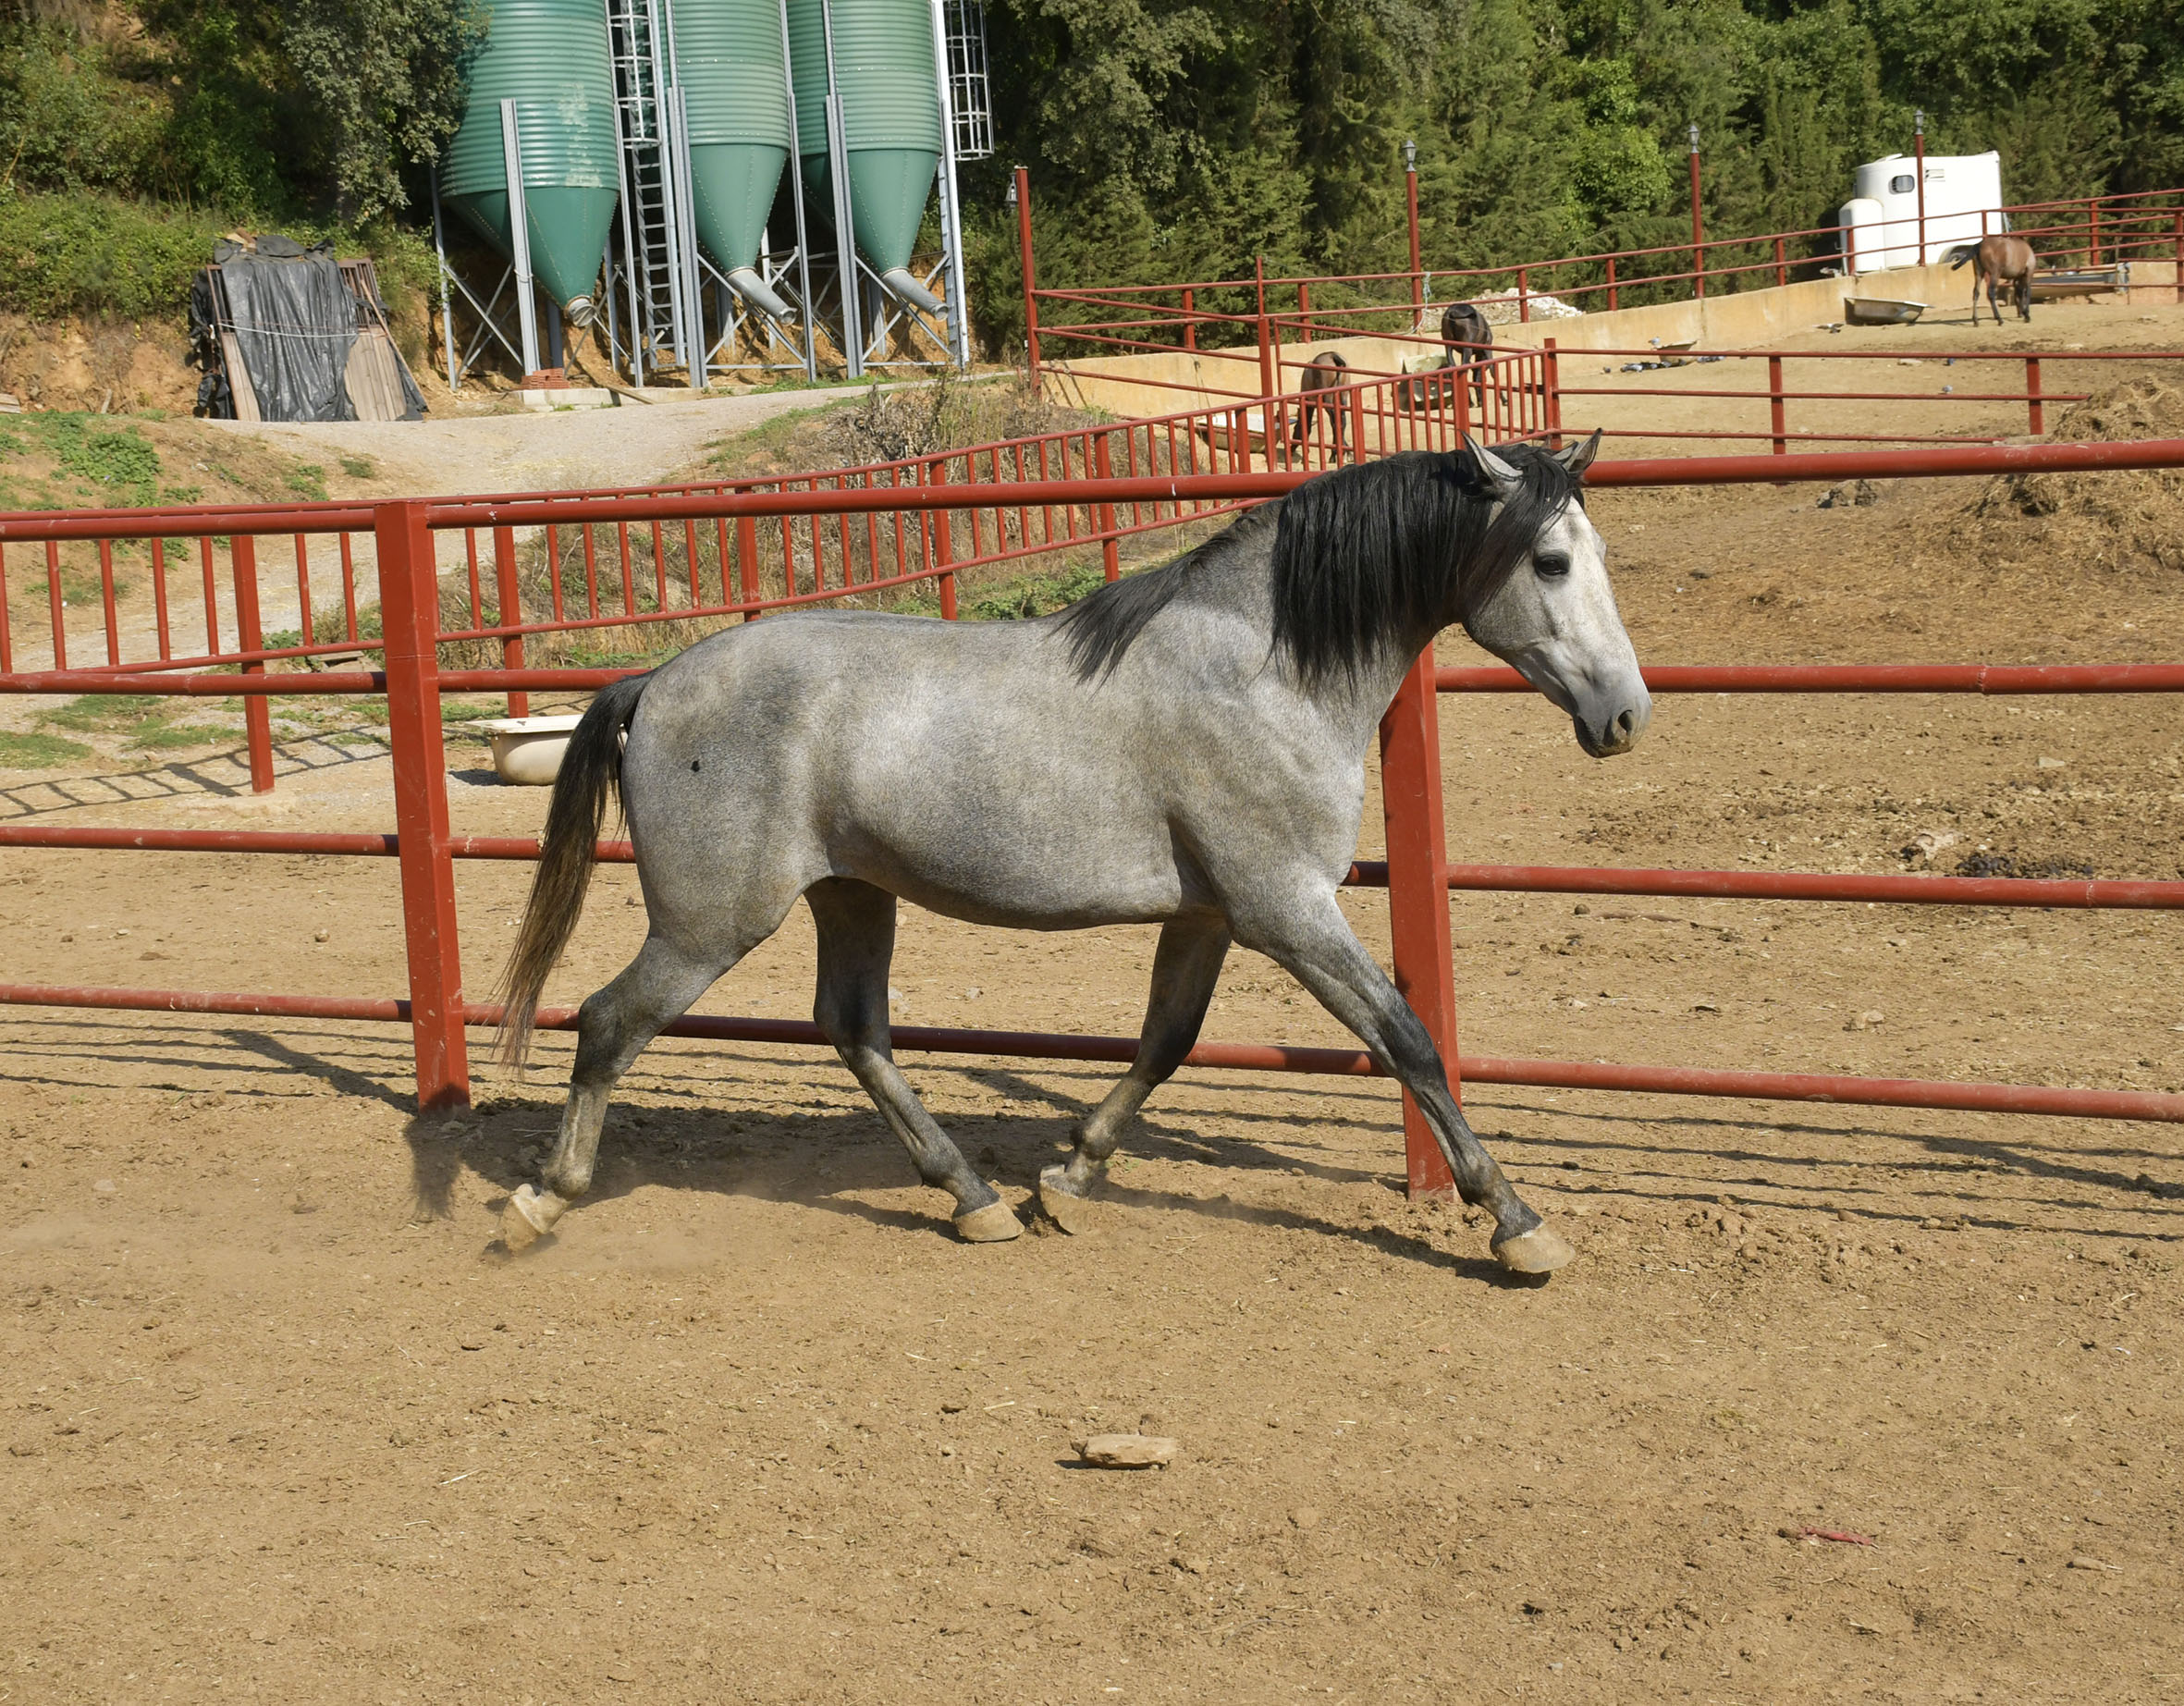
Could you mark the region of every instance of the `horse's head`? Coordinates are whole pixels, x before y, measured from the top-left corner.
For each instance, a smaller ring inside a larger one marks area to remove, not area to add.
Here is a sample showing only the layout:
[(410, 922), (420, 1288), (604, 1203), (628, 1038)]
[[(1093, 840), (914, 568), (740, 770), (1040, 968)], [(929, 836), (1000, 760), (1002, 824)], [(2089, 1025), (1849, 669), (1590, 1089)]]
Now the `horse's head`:
[[(1617, 755), (1634, 748), (1650, 720), (1651, 702), (1610, 585), (1602, 539), (1586, 513), (1580, 489), (1574, 488), (1537, 526), (1527, 555), (1465, 613), (1464, 624), (1473, 639), (1515, 668), (1552, 703), (1571, 716), (1580, 746), (1595, 758)], [(1472, 460), (1505, 506), (1526, 495), (1526, 471), (1466, 435)], [(1600, 433), (1553, 457), (1573, 479), (1579, 479), (1598, 450)]]

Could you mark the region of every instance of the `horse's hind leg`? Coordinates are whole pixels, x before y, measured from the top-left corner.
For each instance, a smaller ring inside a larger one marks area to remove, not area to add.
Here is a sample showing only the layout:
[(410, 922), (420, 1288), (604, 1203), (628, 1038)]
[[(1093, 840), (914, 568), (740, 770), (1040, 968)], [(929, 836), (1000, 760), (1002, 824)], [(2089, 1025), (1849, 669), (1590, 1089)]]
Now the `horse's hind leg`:
[(1464, 1200), (1493, 1214), (1496, 1223), (1491, 1250), (1503, 1266), (1518, 1272), (1545, 1274), (1573, 1259), (1573, 1249), (1523, 1202), (1471, 1130), (1449, 1089), (1445, 1069), (1428, 1031), (1352, 932), (1331, 892), (1301, 899), (1291, 912), (1261, 912), (1233, 920), (1237, 939), (1276, 960), (1364, 1042), (1379, 1065), (1411, 1093), (1434, 1133)]
[(814, 1013), (816, 1022), (871, 1098), (888, 1124), (905, 1146), (923, 1181), (950, 1192), (958, 1203), (953, 1224), (968, 1242), (997, 1242), (1018, 1236), (1022, 1224), (929, 1115), (892, 1060), (887, 1001), (896, 915), (895, 896), (865, 883), (838, 878), (822, 881), (805, 892), (817, 927), (818, 967)]
[(741, 953), (725, 960), (693, 957), (657, 934), (649, 937), (635, 958), (615, 979), (586, 1000), (579, 1011), (579, 1042), (568, 1098), (556, 1144), (542, 1171), (543, 1192), (526, 1184), (517, 1190), (502, 1218), (503, 1241), (511, 1251), (523, 1248), (551, 1228), (572, 1201), (589, 1188), (612, 1086), (650, 1042), (705, 992)]
[(1042, 1171), (1039, 1181), (1040, 1206), (1064, 1231), (1079, 1231), (1086, 1222), (1083, 1201), (1104, 1177), (1105, 1164), (1117, 1147), (1125, 1127), (1155, 1089), (1172, 1076), (1196, 1042), (1231, 940), (1225, 920), (1192, 918), (1172, 920), (1163, 927), (1156, 952), (1151, 989), (1137, 1053), (1129, 1070), (1075, 1130), (1073, 1159)]

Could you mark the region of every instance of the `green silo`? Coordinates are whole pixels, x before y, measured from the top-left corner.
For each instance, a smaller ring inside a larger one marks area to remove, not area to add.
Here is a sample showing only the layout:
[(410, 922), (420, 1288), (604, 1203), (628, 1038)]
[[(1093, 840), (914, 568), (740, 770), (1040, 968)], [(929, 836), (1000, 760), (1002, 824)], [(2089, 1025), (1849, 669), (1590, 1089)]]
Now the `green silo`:
[[(941, 305), (911, 278), (907, 270), (941, 155), (942, 134), (930, 0), (831, 0), (834, 85), (841, 104), (853, 226), (857, 248), (896, 292), (933, 311)], [(822, 208), (831, 208), (825, 102), (828, 91), (826, 12), (822, 0), (789, 0), (791, 45), (795, 81), (799, 153), (807, 182)]]
[(441, 164), (442, 198), (501, 252), (508, 255), (512, 243), (499, 103), (513, 99), (516, 107), (534, 278), (580, 321), (586, 320), (620, 193), (607, 20), (601, 0), (491, 0), (488, 36), (472, 65), (469, 105)]
[(673, 9), (673, 47), (686, 119), (689, 166), (699, 239), (742, 295), (780, 318), (791, 312), (767, 288), (754, 267), (791, 144), (779, 0), (677, 0)]

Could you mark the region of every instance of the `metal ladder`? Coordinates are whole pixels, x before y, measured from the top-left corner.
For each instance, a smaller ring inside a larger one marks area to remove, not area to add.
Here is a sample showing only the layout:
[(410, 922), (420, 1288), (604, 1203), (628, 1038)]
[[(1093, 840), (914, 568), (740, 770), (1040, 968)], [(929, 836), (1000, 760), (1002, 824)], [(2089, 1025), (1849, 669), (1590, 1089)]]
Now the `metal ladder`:
[(955, 159), (959, 161), (984, 159), (994, 153), (991, 99), (988, 80), (983, 0), (944, 0), (946, 62)]
[(672, 82), (665, 6), (656, 0), (607, 0), (627, 238), (625, 260), (634, 318), (632, 343), (653, 367), (685, 365), (693, 340), (684, 325), (683, 256), (664, 93)]

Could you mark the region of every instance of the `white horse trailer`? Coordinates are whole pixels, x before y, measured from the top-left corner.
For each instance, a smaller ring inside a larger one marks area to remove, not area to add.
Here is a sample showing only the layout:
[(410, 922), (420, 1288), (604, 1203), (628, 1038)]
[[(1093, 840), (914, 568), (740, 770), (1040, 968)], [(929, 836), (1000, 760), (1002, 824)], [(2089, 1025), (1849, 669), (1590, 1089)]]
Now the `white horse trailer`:
[(1925, 221), (1923, 255), (1920, 243), (1918, 161), (1898, 153), (1859, 166), (1854, 178), (1854, 198), (1840, 208), (1839, 218), (1850, 271), (1859, 274), (1937, 261), (1948, 249), (2009, 228), (2002, 209), (1999, 154), (1993, 152), (1969, 156), (1928, 156), (1925, 161)]

